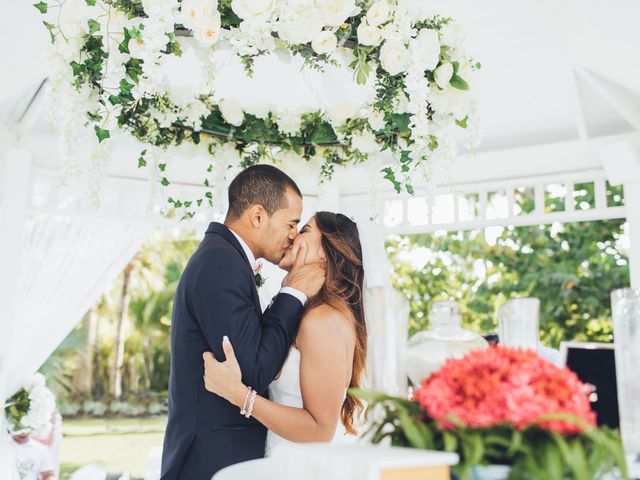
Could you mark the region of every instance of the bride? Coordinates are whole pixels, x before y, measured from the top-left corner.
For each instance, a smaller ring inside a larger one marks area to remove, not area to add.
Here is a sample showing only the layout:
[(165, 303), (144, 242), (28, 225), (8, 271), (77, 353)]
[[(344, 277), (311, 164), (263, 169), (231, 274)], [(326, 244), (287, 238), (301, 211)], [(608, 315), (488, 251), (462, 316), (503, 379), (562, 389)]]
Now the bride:
[(270, 455), (274, 446), (282, 441), (299, 442), (327, 442), (332, 440), (340, 422), (348, 434), (355, 434), (354, 419), (362, 409), (362, 402), (348, 393), (347, 388), (359, 387), (366, 360), (367, 336), (363, 304), (363, 269), (361, 245), (356, 224), (345, 215), (319, 211), (303, 228), (278, 266), (288, 271), (293, 265), (302, 241), (308, 245), (305, 263), (326, 261), (326, 281), (318, 294), (307, 302), (296, 338), (280, 374), (269, 387), (269, 397), (256, 396), (252, 406), (248, 395), (249, 387), (242, 383), (242, 373), (228, 338), (224, 337), (223, 344), (226, 360), (218, 363), (210, 352), (205, 353), (205, 386), (207, 390), (224, 398), (240, 409), (246, 410), (252, 407), (252, 415), (269, 430), (267, 438), (266, 455)]

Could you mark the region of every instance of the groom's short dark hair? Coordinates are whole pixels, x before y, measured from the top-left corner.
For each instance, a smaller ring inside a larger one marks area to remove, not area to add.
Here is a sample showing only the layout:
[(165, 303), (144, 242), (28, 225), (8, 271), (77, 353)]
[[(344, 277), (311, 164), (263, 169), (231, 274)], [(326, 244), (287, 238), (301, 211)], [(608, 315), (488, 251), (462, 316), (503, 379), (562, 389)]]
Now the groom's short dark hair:
[(254, 205), (261, 205), (271, 215), (278, 210), (288, 206), (286, 195), (287, 189), (291, 189), (301, 197), (303, 197), (296, 183), (287, 175), (276, 167), (261, 164), (249, 167), (238, 174), (231, 183), (228, 190), (229, 207), (227, 214), (227, 220), (234, 220), (238, 218), (249, 208)]

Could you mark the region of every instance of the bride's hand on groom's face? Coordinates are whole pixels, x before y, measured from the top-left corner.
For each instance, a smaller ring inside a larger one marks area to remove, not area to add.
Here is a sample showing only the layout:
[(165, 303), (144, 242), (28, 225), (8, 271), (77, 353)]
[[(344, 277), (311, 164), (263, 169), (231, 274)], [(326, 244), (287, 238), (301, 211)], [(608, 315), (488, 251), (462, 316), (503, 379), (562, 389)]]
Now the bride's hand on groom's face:
[(312, 297), (318, 293), (324, 284), (326, 272), (325, 271), (325, 262), (317, 262), (305, 264), (308, 248), (307, 243), (302, 240), (297, 252), (295, 261), (291, 270), (283, 280), (282, 286), (286, 286), (297, 289), (303, 293), (308, 297)]
[(208, 391), (221, 397), (238, 406), (238, 401), (241, 404), (246, 393), (246, 388), (242, 383), (242, 373), (229, 339), (225, 335), (222, 344), (226, 360), (222, 362), (217, 361), (211, 352), (207, 352), (203, 353), (204, 365), (205, 369), (204, 378), (205, 387)]

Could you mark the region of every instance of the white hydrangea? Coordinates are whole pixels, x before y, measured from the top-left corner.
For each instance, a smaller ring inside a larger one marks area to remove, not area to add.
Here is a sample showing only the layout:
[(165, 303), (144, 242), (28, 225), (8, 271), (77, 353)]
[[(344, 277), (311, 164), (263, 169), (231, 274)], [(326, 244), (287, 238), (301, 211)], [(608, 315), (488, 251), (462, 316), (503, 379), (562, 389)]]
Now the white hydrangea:
[(443, 114), (450, 114), (456, 119), (462, 119), (468, 114), (469, 106), (471, 100), (469, 91), (465, 91), (457, 89), (447, 84), (444, 89), (440, 90), (435, 88), (430, 91), (428, 99), (433, 109)]
[(423, 70), (431, 70), (435, 69), (439, 62), (441, 48), (438, 33), (436, 30), (426, 28), (419, 31), (416, 37), (410, 40), (409, 49), (411, 57), (411, 62), (418, 66)]
[(294, 112), (287, 112), (278, 113), (276, 120), (277, 125), (280, 132), (286, 135), (296, 135), (300, 131), (302, 124), (302, 115)]
[(370, 130), (366, 129), (360, 132), (354, 133), (351, 137), (351, 146), (353, 149), (365, 154), (370, 154), (378, 152), (380, 149), (376, 137)]
[(192, 127), (197, 131), (201, 130), (202, 126), (202, 118), (208, 116), (210, 112), (206, 105), (202, 102), (198, 100), (195, 100), (191, 102), (182, 110), (181, 114), (184, 118), (186, 124)]
[(339, 127), (345, 124), (348, 119), (355, 118), (359, 110), (359, 106), (355, 104), (347, 102), (341, 102), (338, 104), (328, 107), (327, 111), (327, 115), (330, 122), (334, 128)]
[(223, 99), (218, 104), (220, 111), (225, 121), (232, 125), (237, 126), (241, 126), (244, 121), (244, 113), (242, 109), (238, 103), (230, 99)]
[(368, 120), (369, 124), (374, 131), (378, 131), (384, 129), (386, 126), (385, 116), (384, 112), (374, 109), (369, 113)]
[(271, 107), (265, 102), (255, 101), (243, 108), (245, 112), (254, 116), (260, 119), (266, 119), (271, 109)]
[(276, 47), (275, 40), (272, 34), (274, 28), (271, 24), (265, 23), (258, 23), (242, 22), (231, 37), (229, 39), (230, 44), (239, 55), (256, 55), (261, 51), (265, 51), (269, 52), (274, 51)]
[(440, 34), (442, 39), (442, 43), (456, 50), (466, 50), (468, 47), (468, 34), (462, 23), (452, 21), (440, 28)]

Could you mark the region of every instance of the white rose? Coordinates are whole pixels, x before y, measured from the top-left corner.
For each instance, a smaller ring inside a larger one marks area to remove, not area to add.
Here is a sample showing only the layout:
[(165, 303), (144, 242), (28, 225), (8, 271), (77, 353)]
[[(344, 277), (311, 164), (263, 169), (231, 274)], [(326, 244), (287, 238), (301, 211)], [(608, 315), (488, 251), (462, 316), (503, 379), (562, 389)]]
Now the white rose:
[(235, 101), (226, 99), (227, 100), (221, 100), (218, 105), (221, 113), (226, 122), (232, 125), (237, 126), (241, 126), (244, 120), (244, 113), (242, 109)]
[(372, 5), (368, 10), (366, 16), (366, 20), (369, 25), (374, 26), (378, 26), (385, 22), (388, 19), (390, 11), (389, 6), (386, 0), (379, 0)]
[(214, 12), (216, 13), (209, 18), (209, 21), (198, 26), (194, 31), (194, 36), (201, 45), (208, 46), (214, 45), (220, 37), (221, 31), (221, 20), (219, 12)]
[(210, 0), (183, 0), (181, 3), (181, 10), (179, 18), (185, 27), (192, 29), (196, 29), (201, 26), (207, 23), (217, 10), (217, 2), (215, 3)]
[(341, 25), (348, 18), (357, 11), (354, 0), (315, 0), (314, 4), (317, 14), (324, 26), (330, 26), (335, 27)]
[(411, 61), (418, 65), (424, 70), (431, 70), (435, 69), (439, 62), (440, 54), (440, 43), (437, 31), (432, 29), (422, 29), (415, 38), (410, 40)]
[(452, 64), (448, 63), (439, 66), (434, 72), (434, 78), (436, 83), (439, 87), (444, 89), (449, 83), (453, 75), (454, 70)]
[(374, 131), (378, 131), (384, 129), (386, 125), (385, 116), (384, 112), (376, 110), (373, 110), (369, 116), (369, 124)]
[(297, 8), (293, 7), (286, 11), (285, 15), (281, 17), (278, 23), (278, 33), (280, 38), (293, 44), (303, 44), (311, 42), (321, 29), (323, 25), (319, 18), (314, 11), (309, 5), (302, 5)]
[(171, 0), (142, 0), (142, 4), (144, 12), (150, 17), (165, 17), (170, 15), (174, 7), (177, 5), (175, 1)]
[(380, 52), (380, 59), (382, 67), (391, 75), (396, 75), (402, 72), (406, 71), (407, 65), (409, 58), (409, 52), (403, 44), (396, 42), (385, 41)]
[(337, 47), (337, 38), (335, 34), (330, 31), (325, 30), (318, 33), (315, 37), (312, 42), (312, 47), (314, 51), (318, 54), (326, 54), (334, 51)]
[(382, 39), (382, 33), (380, 29), (375, 26), (371, 26), (363, 22), (357, 27), (357, 34), (358, 42), (363, 45), (374, 46), (378, 45)]
[(273, 0), (232, 0), (231, 7), (238, 17), (249, 22), (262, 23), (268, 21), (272, 15), (274, 10), (273, 5)]
[(289, 135), (293, 135), (297, 134), (300, 130), (302, 123), (302, 115), (300, 114), (288, 112), (283, 112), (278, 115), (276, 122), (278, 126), (279, 131), (284, 134)]

